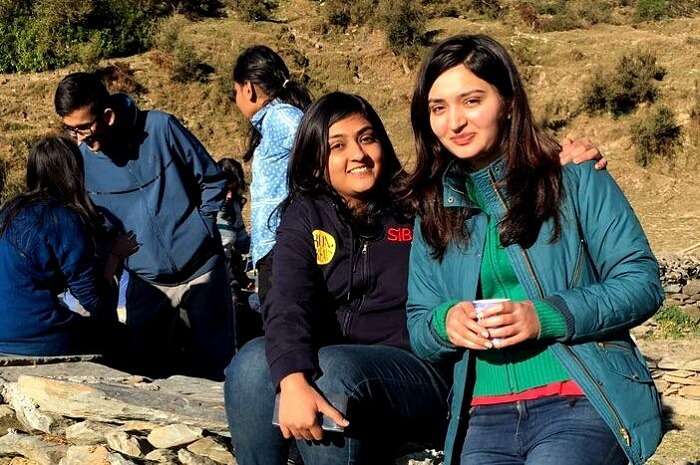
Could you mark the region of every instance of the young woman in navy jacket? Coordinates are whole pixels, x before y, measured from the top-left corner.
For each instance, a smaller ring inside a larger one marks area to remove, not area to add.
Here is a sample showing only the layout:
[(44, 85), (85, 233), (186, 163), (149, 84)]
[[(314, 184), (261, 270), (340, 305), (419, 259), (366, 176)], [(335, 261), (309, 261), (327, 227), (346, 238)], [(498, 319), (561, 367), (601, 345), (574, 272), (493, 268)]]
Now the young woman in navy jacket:
[[(443, 431), (435, 426), (444, 422), (448, 384), (436, 369), (410, 353), (405, 318), (407, 267), (412, 235), (412, 220), (398, 199), (397, 191), (404, 174), (381, 121), (369, 104), (361, 97), (333, 92), (311, 105), (301, 123), (292, 156), (289, 184), (290, 197), (282, 205), (282, 219), (278, 230), (273, 269), (273, 286), (263, 306), (265, 336), (246, 345), (227, 368), (225, 393), (228, 418), (238, 464), (285, 464), (291, 439), (295, 439), (305, 464), (387, 463), (399, 441), (439, 439)], [(320, 415), (325, 415), (344, 428), (344, 434), (321, 432)], [(347, 416), (334, 408), (326, 398), (348, 397)], [(279, 392), (279, 427), (272, 424), (275, 395)]]

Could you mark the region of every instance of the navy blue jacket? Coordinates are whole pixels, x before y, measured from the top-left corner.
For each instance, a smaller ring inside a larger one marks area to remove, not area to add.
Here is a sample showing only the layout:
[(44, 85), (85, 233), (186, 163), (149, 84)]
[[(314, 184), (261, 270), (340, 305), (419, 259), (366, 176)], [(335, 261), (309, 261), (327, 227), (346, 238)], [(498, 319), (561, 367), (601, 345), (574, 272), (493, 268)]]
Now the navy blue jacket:
[(296, 197), (283, 215), (277, 233), (273, 264), (273, 285), (263, 304), (265, 327), (266, 352), (273, 382), (277, 385), (286, 375), (296, 372), (317, 373), (317, 350), (323, 345), (344, 343), (383, 344), (409, 349), (405, 312), (407, 273), (412, 234), (412, 221), (398, 219), (387, 214), (377, 230), (360, 235), (350, 227), (348, 220), (343, 218), (329, 198)]
[(109, 293), (99, 292), (93, 240), (87, 233), (79, 216), (74, 212), (54, 202), (37, 202), (22, 209), (14, 219), (9, 228), (0, 238), (0, 352), (27, 355), (57, 355), (77, 352), (88, 335), (75, 333), (77, 328), (85, 318), (72, 312), (63, 304), (58, 295), (68, 288), (86, 310), (96, 317), (103, 316), (115, 304)]
[(84, 143), (80, 147), (84, 162), (86, 188), (92, 201), (118, 230), (133, 231), (140, 246), (139, 251), (126, 260), (125, 267), (147, 281), (164, 284), (177, 284), (188, 281), (211, 270), (217, 256), (222, 253), (219, 234), (216, 227), (216, 216), (225, 198), (225, 181), (221, 172), (202, 144), (173, 116), (159, 111), (139, 111), (128, 95), (116, 94), (112, 96), (117, 115), (116, 129), (117, 143), (104, 151), (93, 153)]

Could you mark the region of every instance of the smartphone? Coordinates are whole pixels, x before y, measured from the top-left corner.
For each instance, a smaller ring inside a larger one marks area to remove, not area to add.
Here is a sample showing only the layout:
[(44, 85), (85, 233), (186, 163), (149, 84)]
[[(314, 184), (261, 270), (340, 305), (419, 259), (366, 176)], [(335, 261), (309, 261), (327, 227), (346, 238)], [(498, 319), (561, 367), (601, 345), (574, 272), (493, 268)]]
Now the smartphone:
[[(347, 415), (348, 397), (344, 394), (336, 393), (323, 394), (327, 401), (347, 419), (348, 419)], [(321, 429), (325, 431), (336, 432), (343, 432), (345, 427), (338, 425), (330, 418), (325, 415), (322, 415)], [(279, 413), (280, 393), (276, 394), (272, 424), (279, 427)]]

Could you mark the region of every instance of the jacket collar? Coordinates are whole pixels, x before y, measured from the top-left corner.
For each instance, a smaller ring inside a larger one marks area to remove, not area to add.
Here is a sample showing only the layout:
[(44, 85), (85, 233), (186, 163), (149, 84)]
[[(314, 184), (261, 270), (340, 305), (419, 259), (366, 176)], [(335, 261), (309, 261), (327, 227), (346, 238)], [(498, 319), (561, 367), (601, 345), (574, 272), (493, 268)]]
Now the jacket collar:
[[(466, 191), (466, 185), (467, 181), (471, 182), (477, 190), (483, 194), (486, 199), (493, 197), (495, 198), (495, 192), (494, 183), (498, 183), (505, 178), (506, 169), (506, 165), (504, 157), (499, 157), (489, 165), (476, 171), (467, 171), (457, 158), (449, 163), (444, 172), (442, 177), (443, 187), (443, 206), (448, 208), (450, 207), (467, 208), (479, 208), (469, 197)], [(494, 195), (487, 195), (490, 193)]]
[(251, 118), (251, 124), (260, 132), (262, 128), (262, 123), (265, 116), (272, 108), (282, 103), (280, 99), (277, 98), (272, 100), (267, 103), (254, 114)]

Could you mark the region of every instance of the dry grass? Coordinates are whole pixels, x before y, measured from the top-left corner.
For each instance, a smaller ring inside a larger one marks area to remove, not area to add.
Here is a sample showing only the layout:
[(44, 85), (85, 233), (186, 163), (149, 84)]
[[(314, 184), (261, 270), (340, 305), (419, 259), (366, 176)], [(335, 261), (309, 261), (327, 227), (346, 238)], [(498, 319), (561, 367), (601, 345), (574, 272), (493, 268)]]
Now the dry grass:
[[(659, 62), (669, 73), (660, 85), (661, 101), (677, 110), (681, 124), (687, 124), (695, 81), (700, 78), (700, 36), (692, 32), (700, 29), (700, 18), (687, 18), (633, 26), (605, 24), (566, 32), (533, 33), (516, 18), (507, 17), (498, 23), (487, 19), (436, 18), (428, 22), (428, 30), (435, 31), (436, 39), (461, 32), (492, 34), (513, 51), (528, 82), (531, 102), (540, 120), (553, 121), (557, 136), (588, 136), (596, 142), (611, 161), (610, 169), (634, 204), (656, 251), (675, 251), (697, 241), (700, 218), (700, 184), (695, 181), (698, 164), (686, 146), (685, 157), (673, 170), (660, 163), (644, 170), (634, 165), (634, 150), (630, 143), (629, 128), (637, 113), (615, 120), (607, 116), (586, 116), (579, 111), (580, 92), (585, 78), (598, 67), (611, 67), (622, 54), (644, 47), (655, 49)], [(409, 170), (414, 162), (408, 111), (414, 76), (419, 60), (396, 56), (387, 49), (382, 32), (361, 28), (322, 33), (319, 4), (312, 0), (290, 0), (283, 3), (276, 13), (277, 22), (245, 23), (233, 17), (182, 23), (181, 37), (195, 46), (204, 61), (215, 68), (215, 74), (209, 83), (174, 83), (170, 78), (172, 59), (161, 50), (119, 60), (128, 63), (132, 78), (146, 90), (136, 97), (140, 105), (172, 112), (180, 117), (216, 156), (239, 156), (243, 150), (248, 124), (233, 110), (227, 95), (230, 85), (229, 72), (235, 56), (246, 46), (262, 42), (280, 51), (289, 63), (296, 78), (307, 79), (315, 96), (336, 89), (362, 94), (378, 109), (399, 152)], [(79, 68), (75, 66), (55, 72), (30, 75), (0, 75), (0, 158), (9, 160), (11, 181), (16, 185), (24, 154), (18, 139), (37, 136), (57, 123), (51, 107), (53, 90), (60, 77)]]

